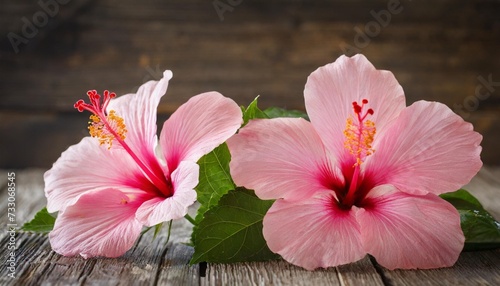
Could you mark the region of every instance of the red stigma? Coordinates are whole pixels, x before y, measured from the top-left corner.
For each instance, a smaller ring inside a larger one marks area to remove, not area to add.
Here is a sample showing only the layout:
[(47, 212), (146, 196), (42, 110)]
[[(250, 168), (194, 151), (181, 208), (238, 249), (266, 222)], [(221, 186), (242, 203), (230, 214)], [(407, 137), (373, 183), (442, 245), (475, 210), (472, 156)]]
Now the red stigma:
[(74, 109), (75, 107), (79, 112), (83, 112), (84, 108), (83, 105), (85, 104), (83, 100), (82, 99), (78, 100), (74, 105)]
[(357, 102), (354, 102), (352, 103), (353, 107), (355, 113), (358, 114), (361, 112), (362, 108)]
[(116, 94), (112, 92), (111, 93), (107, 90), (103, 90), (105, 91), (103, 93), (105, 98), (115, 98), (116, 96)]
[(100, 95), (96, 93), (98, 92), (95, 90), (90, 90), (86, 92), (88, 93), (87, 94), (91, 100), (100, 99)]
[(83, 112), (83, 110), (87, 110), (95, 114), (99, 114), (101, 113), (106, 114), (106, 109), (110, 101), (110, 99), (116, 97), (116, 94), (112, 92), (111, 93), (107, 90), (104, 90), (103, 94), (104, 96), (101, 104), (101, 95), (98, 94), (96, 90), (88, 90), (87, 94), (89, 98), (90, 104), (85, 103), (82, 99), (78, 100), (74, 105), (74, 106), (79, 112)]
[(368, 100), (366, 99), (362, 99), (361, 101), (361, 105), (357, 102), (356, 101), (352, 102), (353, 109), (355, 113), (356, 114), (358, 115), (358, 119), (361, 121), (365, 119), (367, 115), (372, 115), (374, 114), (374, 110), (370, 108), (371, 109), (365, 110), (367, 111), (363, 114), (362, 115), (364, 106), (368, 103)]

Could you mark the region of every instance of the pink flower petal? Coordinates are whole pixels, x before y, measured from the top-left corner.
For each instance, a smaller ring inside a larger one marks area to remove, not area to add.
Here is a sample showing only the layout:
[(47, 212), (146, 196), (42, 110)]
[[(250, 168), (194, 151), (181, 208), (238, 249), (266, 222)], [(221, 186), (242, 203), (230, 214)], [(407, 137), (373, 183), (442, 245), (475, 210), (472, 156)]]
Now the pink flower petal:
[(49, 212), (55, 212), (75, 203), (79, 196), (88, 191), (107, 188), (134, 189), (138, 192), (146, 186), (148, 181), (143, 177), (142, 172), (128, 154), (122, 149), (108, 149), (105, 145), (101, 146), (94, 138), (86, 137), (79, 143), (68, 148), (54, 164), (52, 168), (44, 174), (45, 186), (45, 194), (47, 198), (47, 208)]
[(156, 174), (162, 174), (163, 170), (159, 165), (154, 153), (154, 149), (157, 144), (157, 127), (156, 123), (157, 115), (157, 107), (162, 97), (166, 92), (169, 81), (172, 77), (172, 71), (166, 70), (163, 74), (163, 78), (158, 81), (149, 81), (140, 86), (136, 94), (127, 94), (111, 100), (107, 109), (108, 111), (115, 110), (117, 115), (121, 116), (124, 120), (127, 131), (125, 141), (139, 158)]
[(367, 108), (374, 109), (374, 114), (368, 118), (376, 123), (377, 134), (383, 134), (388, 123), (398, 116), (399, 112), (405, 107), (405, 101), (403, 89), (390, 71), (378, 70), (362, 55), (358, 54), (352, 57), (341, 56), (333, 63), (319, 68), (310, 75), (305, 86), (304, 95), (307, 112), (314, 127), (320, 135), (325, 145), (339, 161), (349, 161), (348, 165), (353, 165), (349, 162), (354, 160), (349, 154), (343, 145), (345, 140), (343, 133), (346, 127), (346, 121), (349, 117), (354, 115), (352, 104), (355, 101), (361, 104), (362, 98), (369, 101)]
[(235, 102), (231, 99), (227, 98), (216, 92), (207, 92), (193, 97), (181, 106), (164, 124), (160, 137), (160, 144), (170, 170), (174, 170), (181, 161), (186, 160), (197, 161), (204, 155), (208, 153), (221, 144), (234, 134), (241, 125), (242, 121), (242, 115), (241, 110)]
[(99, 191), (87, 193), (81, 196), (75, 204), (66, 208), (63, 212), (60, 212), (55, 224), (53, 231), (50, 232), (49, 237), (52, 249), (58, 253), (65, 256), (74, 256), (79, 254), (85, 258), (100, 256), (111, 257), (117, 257), (122, 255), (133, 246), (140, 233), (142, 226), (139, 221), (135, 219), (135, 212), (140, 201), (133, 201), (130, 197), (119, 191), (114, 189), (104, 189)]
[(277, 119), (253, 120), (227, 141), (232, 157), (230, 168), (233, 179), (238, 186), (244, 186), (255, 191), (258, 196), (263, 199), (273, 199), (282, 198), (300, 200), (308, 197), (319, 191), (327, 191), (334, 186), (343, 184), (343, 179), (339, 170), (331, 165), (321, 140), (310, 123), (303, 119), (293, 118), (275, 118)]
[(271, 251), (280, 254), (286, 261), (310, 270), (320, 267), (326, 268), (356, 261), (364, 257), (366, 253), (363, 249), (361, 242), (360, 227), (356, 220), (354, 210), (339, 210), (333, 193), (318, 193), (305, 201), (293, 202), (281, 199), (276, 201), (265, 216), (263, 222), (263, 234)]
[(482, 136), (473, 130), (472, 124), (466, 122), (443, 104), (433, 102), (419, 101), (405, 109), (397, 120), (393, 122), (384, 136), (375, 139), (373, 147), (376, 151), (373, 156), (367, 157), (365, 169), (378, 185), (383, 184), (391, 184), (403, 191), (416, 194), (424, 194), (428, 192), (438, 194), (453, 191), (468, 183), (479, 170), (482, 165), (480, 158)]
[(432, 193), (422, 196), (416, 196), (401, 192), (389, 185), (384, 185), (373, 189), (366, 201), (367, 207), (359, 210), (357, 215), (361, 228), (362, 239), (365, 250), (376, 258), (378, 263), (389, 269), (412, 269), (416, 268), (425, 269), (451, 266), (456, 262), (464, 244), (464, 237), (460, 225), (460, 217), (457, 211), (452, 205)]
[(156, 143), (157, 125), (156, 126), (157, 111), (157, 107), (162, 97), (166, 92), (169, 81), (172, 77), (172, 71), (166, 70), (163, 75), (163, 78), (159, 81), (149, 81), (140, 86), (136, 94), (127, 94), (111, 100), (107, 110), (115, 110), (117, 114), (123, 118), (127, 127), (126, 142), (134, 147), (134, 150), (141, 150), (144, 146), (148, 146), (151, 151)]
[(183, 160), (172, 174), (172, 181), (174, 192), (173, 197), (165, 198), (157, 197), (147, 201), (140, 206), (137, 212), (137, 219), (146, 226), (151, 226), (174, 219), (180, 218), (186, 215), (188, 211), (188, 207), (192, 205), (195, 201), (197, 196), (194, 189), (198, 183), (199, 166), (195, 163)]

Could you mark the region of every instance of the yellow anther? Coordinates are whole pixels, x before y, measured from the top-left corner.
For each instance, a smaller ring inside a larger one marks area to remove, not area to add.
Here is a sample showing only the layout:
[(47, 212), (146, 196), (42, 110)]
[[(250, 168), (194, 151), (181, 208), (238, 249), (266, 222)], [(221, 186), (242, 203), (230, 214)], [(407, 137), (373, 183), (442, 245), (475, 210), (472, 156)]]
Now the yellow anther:
[(375, 123), (369, 120), (365, 120), (366, 116), (374, 113), (371, 109), (365, 115), (361, 114), (361, 110), (363, 106), (361, 106), (354, 104), (355, 108), (356, 120), (351, 115), (346, 122), (346, 127), (343, 133), (346, 138), (344, 142), (344, 146), (356, 159), (354, 166), (358, 166), (362, 164), (367, 156), (372, 155), (375, 151), (372, 147), (372, 145), (376, 131)]
[(125, 135), (127, 131), (124, 121), (124, 119), (117, 115), (115, 111), (111, 110), (104, 120), (97, 115), (93, 114), (90, 117), (89, 125), (88, 129), (91, 136), (98, 139), (100, 145), (108, 144), (108, 149), (112, 148), (112, 144), (115, 139), (121, 140), (125, 140)]

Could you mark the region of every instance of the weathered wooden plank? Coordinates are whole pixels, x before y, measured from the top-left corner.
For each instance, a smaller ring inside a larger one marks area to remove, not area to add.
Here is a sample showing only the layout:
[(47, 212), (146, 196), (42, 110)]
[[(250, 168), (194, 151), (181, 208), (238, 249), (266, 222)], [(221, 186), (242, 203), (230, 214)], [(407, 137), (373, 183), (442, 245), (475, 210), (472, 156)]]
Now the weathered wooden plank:
[[(9, 177), (8, 176), (8, 172), (14, 171), (12, 170), (4, 170), (0, 169), (0, 198), (4, 203), (7, 198), (8, 182)], [(7, 206), (7, 204), (2, 204), (2, 206), (0, 206), (0, 212), (3, 212), (4, 210)], [(5, 223), (7, 221), (2, 221), (2, 223)], [(4, 218), (5, 220), (8, 218)]]
[[(3, 95), (2, 105), (28, 108), (69, 110), (79, 95), (91, 88), (111, 88), (119, 93), (128, 92), (140, 82), (142, 76), (157, 77), (156, 66), (173, 69), (176, 75), (171, 89), (174, 96), (172, 106), (177, 106), (190, 96), (206, 90), (216, 89), (230, 96), (236, 95), (248, 101), (260, 93), (265, 104), (276, 105), (275, 97), (281, 97), (278, 102), (283, 102), (291, 94), (301, 94), (306, 77), (315, 68), (332, 60), (343, 52), (340, 47), (342, 43), (353, 45), (356, 34), (354, 27), (362, 27), (373, 19), (371, 11), (386, 8), (387, 2), (381, 1), (371, 4), (319, 1), (305, 6), (300, 2), (288, 4), (249, 1), (235, 8), (234, 15), (240, 15), (227, 22), (220, 22), (212, 6), (198, 7), (193, 3), (155, 1), (135, 10), (135, 4), (112, 1), (103, 1), (95, 4), (85, 17), (74, 17), (73, 24), (87, 27), (79, 33), (78, 45), (65, 46), (67, 53), (58, 58), (59, 65), (47, 64), (54, 60), (49, 57), (40, 59), (38, 54), (21, 53), (13, 57), (5, 57), (6, 82), (10, 83)], [(495, 24), (496, 18), (484, 11), (491, 11), (463, 0), (460, 6), (450, 2), (437, 5), (431, 14), (426, 3), (413, 3), (399, 15), (393, 15), (391, 24), (370, 40), (369, 46), (362, 49), (378, 67), (392, 70), (396, 75), (410, 71), (412, 78), (402, 77), (401, 81), (410, 96), (410, 102), (422, 97), (433, 96), (453, 103), (473, 94), (474, 80), (480, 74), (497, 74), (500, 58), (487, 56), (498, 50), (499, 41), (493, 41), (496, 31), (484, 27)], [(65, 39), (65, 35), (75, 32), (63, 30), (53, 30), (54, 38)], [(53, 42), (48, 40), (39, 48), (44, 51), (44, 44), (52, 48)], [(436, 11), (446, 11), (446, 17)], [(491, 7), (500, 7), (492, 2)], [(270, 100), (263, 95), (272, 95)]]
[(324, 269), (320, 269), (313, 271), (308, 271), (299, 267), (290, 264), (282, 260), (278, 261), (245, 263), (225, 264), (208, 264), (205, 277), (201, 277), (201, 284), (206, 286), (211, 285), (383, 285), (383, 282), (368, 258), (355, 263), (335, 268)]
[(88, 114), (82, 114), (77, 112), (64, 115), (45, 113), (36, 113), (26, 114), (18, 112), (9, 112), (5, 113), (0, 111), (0, 120), (4, 122), (0, 126), (0, 133), (6, 135), (0, 144), (0, 152), (2, 160), (0, 166), (6, 168), (41, 167), (48, 169), (60, 157), (61, 153), (71, 145), (78, 143), (84, 136), (89, 136), (87, 128)]
[[(9, 223), (16, 224), (20, 226), (27, 220), (32, 218), (36, 212), (40, 210), (46, 203), (43, 188), (43, 169), (31, 169), (24, 171), (12, 171), (15, 172), (16, 194), (15, 199), (16, 208), (15, 206), (15, 222), (9, 221), (7, 213), (7, 209), (8, 193), (4, 191), (0, 192), (0, 201), (2, 202), (0, 205), (0, 224), (5, 225)], [(2, 173), (6, 175), (7, 171), (2, 169)]]
[[(0, 105), (1, 110), (17, 109), (27, 111), (45, 111), (74, 112), (73, 104), (79, 99), (84, 98), (86, 90), (95, 89), (100, 91), (108, 89), (120, 94), (135, 92), (140, 84), (149, 80), (161, 78), (161, 72), (149, 73), (148, 69), (171, 69), (175, 73), (166, 95), (158, 110), (163, 113), (170, 113), (192, 96), (207, 91), (216, 90), (242, 104), (247, 104), (258, 95), (262, 96), (260, 101), (264, 107), (275, 106), (285, 106), (296, 109), (304, 109), (303, 92), (307, 77), (317, 68), (333, 61), (334, 57), (324, 55), (336, 53), (330, 49), (322, 54), (322, 59), (311, 60), (306, 67), (285, 65), (290, 59), (280, 60), (281, 64), (270, 59), (264, 64), (260, 65), (256, 63), (248, 64), (235, 59), (225, 66), (222, 59), (212, 55), (213, 61), (205, 61), (202, 68), (171, 59), (159, 58), (156, 66), (146, 68), (138, 66), (124, 70), (122, 61), (109, 62), (107, 66), (97, 67), (80, 66), (75, 71), (67, 70), (65, 74), (60, 74), (60, 69), (34, 66), (29, 68), (34, 73), (27, 75), (22, 70), (10, 72), (5, 81), (12, 83), (12, 86), (0, 85), (2, 101)], [(455, 105), (461, 105), (464, 112), (491, 110), (498, 111), (499, 102), (498, 97), (499, 89), (494, 87), (488, 99), (474, 101), (476, 87), (481, 85), (477, 78), (481, 76), (486, 79), (491, 75), (494, 82), (499, 81), (497, 68), (492, 67), (481, 70), (458, 70), (453, 67), (444, 68), (436, 71), (429, 71), (430, 66), (418, 68), (414, 66), (413, 70), (393, 68), (400, 58), (407, 56), (404, 52), (383, 59), (381, 55), (367, 55), (378, 68), (391, 70), (404, 88), (408, 104), (421, 100), (441, 101), (454, 109)], [(424, 61), (425, 55), (412, 54), (415, 61)], [(386, 45), (374, 44), (373, 50), (388, 49)], [(383, 60), (393, 61), (385, 65), (377, 64)], [(247, 66), (248, 70), (238, 71), (241, 65)], [(309, 51), (296, 51), (292, 56)], [(255, 57), (264, 58), (256, 51)], [(30, 82), (30, 88), (25, 87), (25, 82)], [(214, 53), (223, 47), (214, 47)], [(482, 93), (489, 92), (485, 89), (480, 89)], [(280, 53), (280, 48), (276, 48), (276, 53)], [(213, 53), (208, 49), (207, 54)]]
[[(100, 27), (95, 33), (82, 36), (79, 48), (72, 56), (60, 60), (63, 67), (43, 64), (32, 55), (21, 55), (0, 65), (2, 69), (10, 71), (4, 76), (9, 85), (0, 86), (3, 107), (67, 111), (72, 109), (72, 104), (89, 89), (110, 89), (120, 94), (131, 91), (146, 79), (159, 79), (162, 69), (171, 69), (175, 72), (169, 91), (169, 103), (161, 107), (168, 112), (191, 96), (209, 90), (217, 90), (244, 103), (261, 93), (264, 105), (278, 105), (282, 102), (293, 102), (296, 109), (302, 105), (301, 95), (307, 76), (316, 68), (330, 62), (343, 53), (338, 46), (343, 42), (350, 42), (354, 36), (341, 38), (337, 35), (347, 27), (329, 29), (314, 25), (310, 30), (295, 32), (287, 28), (277, 28), (269, 25), (257, 24), (255, 28), (246, 26), (236, 27), (211, 27), (220, 33), (209, 36), (205, 35), (198, 24), (193, 29), (183, 25), (175, 35), (163, 34), (164, 40), (158, 39), (157, 45), (163, 50), (168, 50), (169, 54), (158, 54), (149, 50), (151, 38), (157, 38), (161, 31), (152, 32), (146, 27), (134, 26), (134, 33), (125, 39), (101, 40), (118, 28), (111, 26), (108, 31)], [(474, 96), (478, 76), (497, 75), (500, 60), (483, 58), (483, 54), (492, 54), (499, 44), (472, 43), (455, 52), (441, 46), (436, 46), (437, 54), (449, 52), (447, 56), (434, 56), (423, 50), (412, 51), (419, 44), (403, 39), (398, 47), (376, 38), (363, 51), (378, 68), (392, 70), (401, 83), (411, 102), (418, 99), (439, 100), (448, 104), (461, 103), (467, 96)], [(135, 56), (128, 56), (130, 51), (115, 48), (127, 44), (131, 39), (136, 40), (138, 52)], [(131, 33), (127, 27), (120, 27), (122, 36)], [(171, 41), (180, 36), (176, 34), (186, 35), (183, 41)], [(417, 28), (411, 37), (419, 39)], [(92, 48), (105, 51), (101, 53), (92, 52)], [(485, 40), (491, 38), (492, 34), (483, 36)], [(457, 44), (466, 39), (454, 39)], [(380, 53), (381, 49), (392, 53)], [(16, 66), (28, 66), (21, 69)], [(31, 71), (28, 75), (26, 69)]]
[(191, 258), (194, 251), (192, 247), (186, 245), (181, 243), (175, 243), (169, 248), (164, 259), (161, 262), (160, 267), (160, 271), (157, 275), (155, 282), (156, 285), (199, 285), (199, 265), (188, 266), (188, 263)]
[(380, 268), (385, 280), (390, 285), (459, 285), (467, 286), (474, 285), (500, 285), (500, 250), (494, 251), (466, 252), (461, 254), (459, 259), (453, 267), (449, 268), (426, 270), (400, 270), (390, 271)]
[(0, 193), (3, 193), (7, 188), (7, 182), (8, 178), (7, 173), (13, 170), (2, 170), (3, 172), (1, 176), (0, 177)]
[[(34, 214), (42, 208), (46, 203), (43, 188), (43, 170), (39, 169), (31, 169), (24, 171), (15, 170), (16, 195), (15, 200), (16, 205), (15, 210), (15, 222), (9, 221), (7, 203), (0, 204), (0, 224), (7, 226), (2, 229), (1, 238), (2, 245), (6, 246), (10, 243), (14, 243), (16, 247), (15, 252), (16, 260), (15, 273), (15, 277), (19, 277), (19, 273), (24, 272), (26, 267), (30, 266), (33, 261), (44, 260), (51, 251), (46, 238), (39, 235), (32, 235), (24, 233), (16, 233), (14, 240), (9, 231), (12, 228), (7, 228), (8, 223), (16, 224), (15, 228), (21, 227), (24, 222), (34, 217)], [(18, 279), (13, 279), (7, 275), (12, 272), (7, 267), (11, 265), (6, 263), (10, 253), (14, 250), (7, 247), (2, 247), (0, 251), (0, 257), (4, 263), (0, 264), (0, 283), (7, 285), (7, 284), (14, 285)], [(0, 201), (7, 202), (8, 192), (0, 192)], [(40, 254), (32, 257), (31, 252), (36, 252)], [(6, 169), (1, 171), (6, 174)]]
[(380, 275), (375, 273), (376, 269), (369, 258), (370, 257), (365, 257), (364, 259), (354, 263), (337, 267), (337, 271), (339, 276), (339, 280), (343, 286), (346, 285), (385, 285)]
[[(321, 0), (311, 1), (296, 1), (292, 2), (285, 0), (275, 1), (255, 0), (243, 1), (232, 10), (224, 14), (225, 18), (223, 23), (219, 18), (212, 2), (201, 2), (197, 0), (148, 1), (147, 5), (140, 5), (132, 1), (123, 1), (109, 0), (92, 7), (97, 17), (87, 21), (104, 21), (110, 17), (124, 21), (132, 19), (142, 21), (155, 21), (178, 22), (196, 18), (202, 24), (218, 22), (222, 25), (229, 23), (254, 22), (254, 21), (271, 23), (291, 19), (298, 21), (313, 21), (320, 22), (330, 21), (333, 17), (340, 22), (359, 23), (373, 21), (373, 16), (369, 13), (372, 9), (376, 12), (383, 9), (387, 10), (388, 2), (383, 0), (365, 1), (353, 1), (343, 0), (334, 2)], [(444, 24), (444, 28), (455, 28), (461, 25), (468, 24), (473, 28), (482, 29), (487, 24), (491, 25), (500, 9), (495, 0), (469, 1), (441, 1), (437, 3), (430, 0), (415, 2), (401, 1), (402, 10), (400, 15), (392, 15), (392, 22), (412, 24)], [(2, 3), (1, 34), (5, 34), (9, 32), (21, 32), (22, 23), (20, 19), (25, 16), (31, 20), (33, 14), (42, 9), (37, 3), (27, 0)], [(80, 4), (90, 1), (70, 1), (66, 4), (59, 6), (63, 13), (75, 17), (76, 13), (71, 14), (68, 8), (84, 6)], [(432, 9), (428, 9), (430, 4), (434, 4)], [(476, 15), (481, 15), (482, 19), (477, 19)], [(60, 14), (53, 18), (61, 18)]]

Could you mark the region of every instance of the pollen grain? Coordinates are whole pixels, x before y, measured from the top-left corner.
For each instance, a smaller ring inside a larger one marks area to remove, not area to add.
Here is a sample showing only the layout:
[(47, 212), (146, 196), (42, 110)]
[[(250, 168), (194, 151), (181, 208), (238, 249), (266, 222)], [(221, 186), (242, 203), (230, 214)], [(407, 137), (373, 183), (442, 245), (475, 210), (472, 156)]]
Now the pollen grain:
[(372, 145), (376, 131), (375, 123), (370, 120), (366, 120), (366, 117), (374, 113), (373, 109), (368, 109), (364, 114), (362, 113), (364, 105), (368, 103), (369, 100), (363, 99), (361, 106), (357, 102), (353, 102), (353, 108), (356, 118), (349, 116), (346, 121), (346, 127), (343, 133), (346, 138), (344, 142), (344, 146), (356, 159), (354, 166), (358, 166), (362, 164), (367, 156), (372, 155), (375, 151), (372, 146)]
[(90, 117), (89, 125), (88, 129), (91, 136), (98, 139), (100, 145), (107, 144), (109, 150), (112, 146), (114, 139), (124, 140), (127, 132), (126, 126), (122, 117), (118, 116), (114, 110), (111, 110), (103, 121), (98, 115), (92, 114)]

